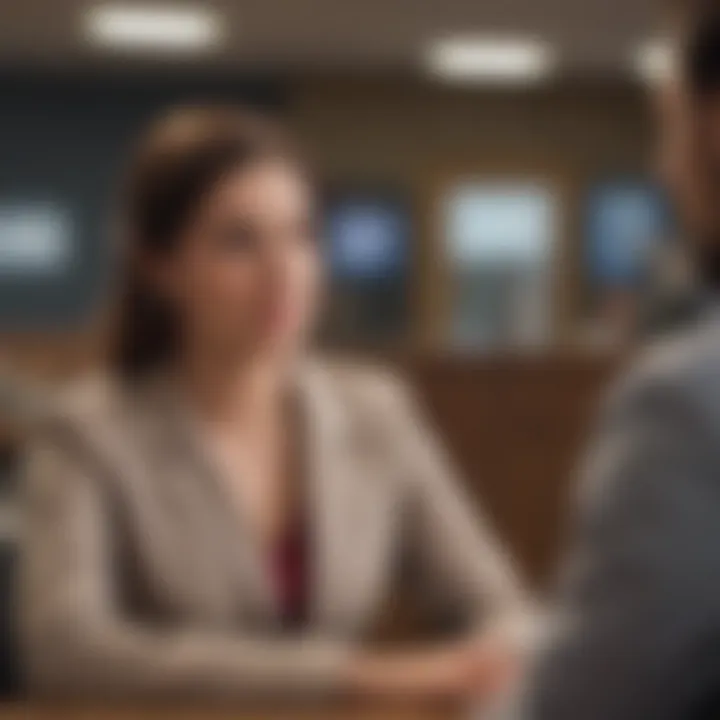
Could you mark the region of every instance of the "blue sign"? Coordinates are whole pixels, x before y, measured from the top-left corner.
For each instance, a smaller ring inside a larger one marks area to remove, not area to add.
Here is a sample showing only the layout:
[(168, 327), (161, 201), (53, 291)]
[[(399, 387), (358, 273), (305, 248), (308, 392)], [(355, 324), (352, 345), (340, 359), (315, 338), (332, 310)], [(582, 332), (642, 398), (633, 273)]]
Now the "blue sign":
[(361, 279), (394, 278), (404, 274), (407, 266), (409, 242), (409, 220), (402, 204), (384, 197), (359, 196), (345, 198), (331, 203), (326, 218), (329, 259), (331, 271), (336, 278)]
[(622, 182), (606, 184), (598, 187), (590, 194), (588, 206), (586, 260), (590, 277), (598, 285), (631, 286), (641, 279), (655, 247), (667, 237), (670, 224), (668, 209), (661, 191), (650, 184)]

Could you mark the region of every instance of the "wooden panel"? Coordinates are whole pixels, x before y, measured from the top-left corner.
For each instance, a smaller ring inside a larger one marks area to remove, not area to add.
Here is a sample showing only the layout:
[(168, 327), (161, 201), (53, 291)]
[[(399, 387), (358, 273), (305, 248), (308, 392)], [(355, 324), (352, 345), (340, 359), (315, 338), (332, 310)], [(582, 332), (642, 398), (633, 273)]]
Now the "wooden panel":
[(600, 394), (611, 372), (611, 362), (581, 358), (506, 358), (494, 360), (460, 359), (419, 360), (409, 364), (409, 371), (440, 432), (477, 500), (516, 555), (529, 578), (536, 583), (546, 580), (554, 565), (563, 536), (574, 470), (594, 417)]

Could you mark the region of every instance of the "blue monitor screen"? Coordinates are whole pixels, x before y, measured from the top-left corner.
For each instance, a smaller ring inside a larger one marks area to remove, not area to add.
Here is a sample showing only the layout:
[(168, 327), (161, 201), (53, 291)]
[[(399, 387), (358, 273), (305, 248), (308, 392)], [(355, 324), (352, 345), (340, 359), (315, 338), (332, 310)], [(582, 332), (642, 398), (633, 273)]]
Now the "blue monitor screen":
[(326, 228), (330, 268), (335, 278), (359, 279), (398, 278), (404, 274), (407, 264), (409, 237), (409, 219), (401, 203), (382, 197), (359, 196), (344, 198), (331, 203), (326, 216)]
[(654, 248), (668, 237), (670, 221), (668, 209), (662, 192), (651, 184), (636, 182), (607, 183), (596, 188), (590, 195), (588, 204), (586, 261), (589, 274), (594, 283), (605, 286), (611, 285), (624, 286), (634, 285), (641, 279)]

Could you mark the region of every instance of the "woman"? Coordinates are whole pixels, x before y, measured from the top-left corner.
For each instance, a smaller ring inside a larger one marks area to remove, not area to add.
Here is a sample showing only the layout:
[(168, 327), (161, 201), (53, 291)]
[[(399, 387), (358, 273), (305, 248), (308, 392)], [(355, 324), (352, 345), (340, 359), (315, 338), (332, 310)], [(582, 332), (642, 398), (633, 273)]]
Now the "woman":
[[(220, 109), (178, 112), (155, 127), (142, 145), (130, 177), (123, 216), (129, 249), (117, 334), (107, 379), (73, 389), (32, 450), (26, 481), (28, 527), (21, 586), (22, 636), (31, 688), (46, 692), (227, 696), (251, 692), (336, 690), (363, 693), (489, 693), (506, 674), (521, 604), (516, 584), (493, 540), (477, 525), (400, 385), (381, 374), (311, 360), (305, 346), (320, 304), (320, 255), (313, 228), (313, 195), (303, 164), (282, 133), (269, 120)], [(374, 651), (359, 644), (387, 593), (401, 546), (425, 568), (429, 589), (470, 621), (468, 635), (452, 646), (409, 654)]]

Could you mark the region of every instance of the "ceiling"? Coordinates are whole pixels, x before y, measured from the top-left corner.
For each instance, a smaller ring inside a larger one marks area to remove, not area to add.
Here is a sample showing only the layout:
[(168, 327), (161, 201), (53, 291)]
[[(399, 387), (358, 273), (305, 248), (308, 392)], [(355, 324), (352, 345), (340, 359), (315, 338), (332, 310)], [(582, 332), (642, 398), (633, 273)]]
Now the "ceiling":
[[(195, 0), (220, 12), (226, 26), (226, 40), (221, 48), (190, 59), (193, 64), (254, 70), (262, 69), (285, 70), (356, 68), (417, 68), (427, 43), (440, 35), (460, 33), (530, 34), (554, 43), (560, 51), (564, 72), (573, 75), (612, 75), (627, 72), (628, 58), (637, 44), (651, 37), (657, 24), (657, 0), (212, 0)], [(82, 36), (82, 15), (88, 6), (88, 0), (0, 0), (0, 64), (64, 66), (155, 61), (159, 58), (112, 55), (88, 47)], [(173, 58), (168, 67), (182, 67), (188, 59)]]

